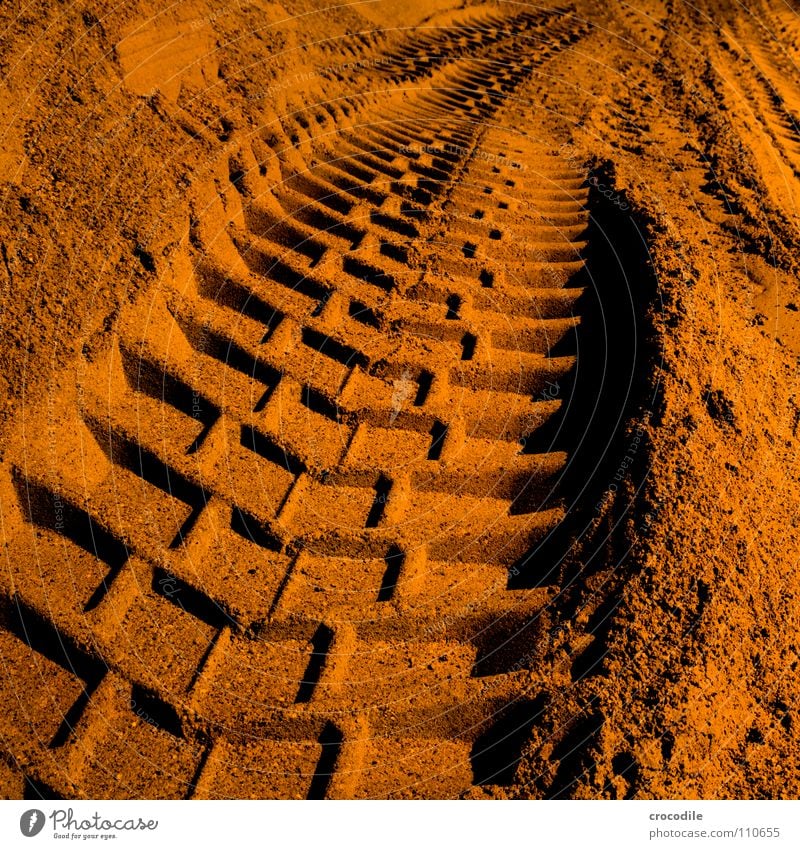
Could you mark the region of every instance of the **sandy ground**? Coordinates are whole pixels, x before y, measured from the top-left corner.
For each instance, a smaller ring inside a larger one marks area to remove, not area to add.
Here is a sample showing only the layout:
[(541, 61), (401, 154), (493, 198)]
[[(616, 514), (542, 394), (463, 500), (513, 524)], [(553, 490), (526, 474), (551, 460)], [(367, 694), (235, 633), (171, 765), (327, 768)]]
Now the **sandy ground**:
[(5, 556), (0, 574), (0, 792), (7, 798), (159, 797), (366, 798), (797, 798), (798, 792), (797, 442), (800, 311), (797, 271), (800, 180), (800, 7), (778, 0), (749, 3), (449, 3), (178, 2), (165, 9), (145, 1), (77, 7), (36, 1), (0, 8), (0, 194), (2, 455), (0, 489)]

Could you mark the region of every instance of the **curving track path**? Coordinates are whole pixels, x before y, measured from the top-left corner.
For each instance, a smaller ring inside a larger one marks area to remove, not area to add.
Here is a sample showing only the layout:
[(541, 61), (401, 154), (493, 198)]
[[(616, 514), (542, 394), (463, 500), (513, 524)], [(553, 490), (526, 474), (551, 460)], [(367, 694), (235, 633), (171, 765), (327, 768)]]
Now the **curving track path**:
[(459, 797), (479, 785), (509, 784), (526, 735), (540, 711), (536, 675), (520, 662), (558, 588), (543, 562), (536, 588), (511, 589), (518, 562), (563, 521), (558, 480), (570, 458), (542, 434), (561, 413), (563, 388), (573, 368), (588, 217), (584, 182), (556, 150), (524, 134), (526, 86), (538, 65), (584, 33), (568, 15), (482, 17), (472, 27), (421, 36), (390, 57), (386, 93), (326, 102), (297, 123), (317, 126), (289, 149), (260, 162), (254, 145), (232, 159), (225, 202), (194, 208), (186, 254), (174, 274), (126, 308), (109, 333), (105, 353), (82, 361), (78, 383), (51, 396), (14, 434), (11, 512), (4, 517), (12, 573), (3, 589), (1, 650), (18, 668), (16, 692), (3, 694), (19, 794), (69, 797)]

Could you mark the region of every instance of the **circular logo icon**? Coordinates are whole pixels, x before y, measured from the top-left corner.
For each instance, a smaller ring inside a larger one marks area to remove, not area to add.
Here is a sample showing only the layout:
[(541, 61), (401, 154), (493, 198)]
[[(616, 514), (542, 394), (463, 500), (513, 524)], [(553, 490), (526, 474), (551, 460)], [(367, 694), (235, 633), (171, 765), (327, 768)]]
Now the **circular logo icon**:
[(30, 837), (38, 835), (44, 827), (45, 821), (45, 815), (41, 810), (35, 809), (31, 809), (22, 814), (20, 821), (20, 829), (23, 835)]

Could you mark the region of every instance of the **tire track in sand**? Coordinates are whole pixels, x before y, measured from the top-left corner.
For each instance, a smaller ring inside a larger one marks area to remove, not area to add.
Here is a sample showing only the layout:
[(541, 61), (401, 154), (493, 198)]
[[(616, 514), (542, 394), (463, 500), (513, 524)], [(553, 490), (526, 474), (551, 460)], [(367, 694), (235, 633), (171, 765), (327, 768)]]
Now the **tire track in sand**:
[(588, 191), (555, 151), (518, 133), (513, 99), (541, 61), (583, 34), (568, 17), (550, 23), (546, 42), (526, 40), (523, 15), (480, 54), (444, 63), (412, 88), (398, 88), (354, 112), (343, 102), (327, 103), (319, 123), (336, 129), (282, 157), (280, 179), (263, 192), (264, 162), (232, 160), (228, 209), (194, 217), (185, 265), (121, 314), (104, 355), (83, 361), (78, 385), (50, 399), (40, 418), (21, 422), (14, 454), (9, 577), (4, 588), (3, 649), (32, 677), (21, 709), (31, 720), (27, 734), (14, 731), (9, 752), (36, 794), (64, 796), (457, 797), (477, 786), (509, 783), (529, 728), (543, 709), (535, 676), (519, 663), (557, 589), (543, 577), (536, 589), (508, 589), (518, 562), (565, 518), (557, 484), (569, 458), (540, 435), (561, 411), (560, 391), (572, 368)]

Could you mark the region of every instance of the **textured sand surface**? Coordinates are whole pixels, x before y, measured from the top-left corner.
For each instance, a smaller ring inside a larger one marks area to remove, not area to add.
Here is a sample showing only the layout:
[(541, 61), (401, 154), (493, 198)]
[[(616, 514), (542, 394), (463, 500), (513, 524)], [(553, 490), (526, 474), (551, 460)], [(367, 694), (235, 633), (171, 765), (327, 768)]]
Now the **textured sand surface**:
[(326, 8), (317, 2), (178, 2), (165, 11), (145, 1), (76, 8), (44, 2), (0, 8), (0, 170), (1, 394), (0, 791), (6, 798), (781, 798), (798, 796), (798, 445), (800, 117), (800, 7), (778, 0), (757, 0), (748, 10), (728, 3), (374, 3)]

